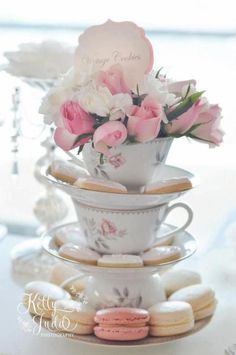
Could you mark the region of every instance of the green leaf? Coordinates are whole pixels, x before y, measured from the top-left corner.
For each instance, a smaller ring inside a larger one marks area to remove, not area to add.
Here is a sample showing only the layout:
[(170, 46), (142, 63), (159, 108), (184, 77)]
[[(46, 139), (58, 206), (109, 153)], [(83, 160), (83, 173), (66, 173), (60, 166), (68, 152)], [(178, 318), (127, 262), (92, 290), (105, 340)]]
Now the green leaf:
[(160, 78), (159, 77), (160, 72), (162, 71), (163, 67), (161, 67), (157, 72), (155, 76), (156, 79)]
[(187, 135), (187, 137), (194, 139), (199, 140), (203, 142), (205, 142), (209, 144), (215, 144), (213, 142), (202, 138), (196, 136), (190, 133), (190, 134)]
[(97, 116), (96, 122), (94, 123), (93, 128), (96, 129), (103, 124), (109, 121), (109, 117), (105, 117)]
[(135, 137), (133, 136), (127, 136), (127, 137), (124, 143), (127, 144), (137, 143)]
[(140, 95), (133, 94), (132, 97), (134, 106), (135, 105), (140, 106), (142, 102), (147, 95), (148, 94), (143, 94), (139, 96)]
[(104, 163), (104, 154), (101, 153), (100, 156), (100, 165), (103, 165)]
[(80, 146), (78, 151), (77, 154), (78, 155), (81, 153), (84, 147), (84, 144)]
[(185, 95), (183, 99), (185, 100), (187, 97), (190, 91), (191, 85), (189, 84)]
[(174, 110), (168, 113), (167, 111), (166, 113), (167, 118), (170, 122), (171, 121), (175, 119), (190, 109), (193, 105), (201, 96), (204, 92), (205, 91), (200, 91), (202, 92), (198, 92), (194, 93), (187, 98), (182, 101)]
[(85, 138), (92, 137), (92, 133), (85, 133), (83, 134), (82, 134), (77, 137), (76, 138), (73, 144), (74, 145), (75, 145), (80, 142), (80, 140), (84, 139)]

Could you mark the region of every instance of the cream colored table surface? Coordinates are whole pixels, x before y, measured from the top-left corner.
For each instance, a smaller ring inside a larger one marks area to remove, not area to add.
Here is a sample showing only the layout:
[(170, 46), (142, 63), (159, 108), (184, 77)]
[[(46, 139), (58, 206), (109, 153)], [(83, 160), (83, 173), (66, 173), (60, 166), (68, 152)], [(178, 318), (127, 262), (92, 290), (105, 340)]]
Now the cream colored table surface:
[(11, 274), (9, 254), (12, 247), (17, 243), (22, 241), (23, 237), (8, 235), (0, 244), (1, 255), (0, 260), (0, 355), (71, 355), (128, 354), (144, 354), (185, 355), (217, 355), (224, 354), (224, 350), (227, 346), (236, 342), (236, 190), (235, 186), (236, 172), (231, 170), (220, 171), (213, 170), (210, 174), (202, 171), (202, 179), (204, 183), (196, 190), (187, 195), (182, 200), (191, 204), (195, 213), (194, 221), (189, 229), (199, 240), (199, 248), (197, 254), (190, 259), (178, 266), (197, 270), (201, 273), (205, 283), (212, 285), (216, 292), (219, 303), (216, 314), (209, 325), (199, 333), (179, 341), (155, 347), (143, 348), (104, 348), (86, 345), (78, 342), (63, 338), (49, 336), (47, 332), (37, 336), (22, 330), (17, 319), (19, 315), (17, 309), (22, 297), (22, 287), (18, 279)]

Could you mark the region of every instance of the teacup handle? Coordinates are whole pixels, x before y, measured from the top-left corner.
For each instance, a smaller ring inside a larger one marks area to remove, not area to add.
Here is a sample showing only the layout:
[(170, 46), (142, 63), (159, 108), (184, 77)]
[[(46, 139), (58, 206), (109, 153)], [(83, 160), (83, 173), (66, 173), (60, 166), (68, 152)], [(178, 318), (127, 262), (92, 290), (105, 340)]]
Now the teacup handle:
[(168, 207), (165, 213), (164, 220), (166, 219), (170, 212), (176, 208), (181, 208), (185, 209), (188, 215), (186, 222), (183, 225), (160, 237), (160, 239), (171, 236), (172, 235), (185, 230), (191, 223), (193, 219), (193, 212), (190, 206), (184, 203), (180, 202), (178, 202)]
[(79, 158), (74, 156), (73, 154), (68, 151), (64, 152), (70, 157), (75, 164), (84, 169), (86, 169), (84, 162)]

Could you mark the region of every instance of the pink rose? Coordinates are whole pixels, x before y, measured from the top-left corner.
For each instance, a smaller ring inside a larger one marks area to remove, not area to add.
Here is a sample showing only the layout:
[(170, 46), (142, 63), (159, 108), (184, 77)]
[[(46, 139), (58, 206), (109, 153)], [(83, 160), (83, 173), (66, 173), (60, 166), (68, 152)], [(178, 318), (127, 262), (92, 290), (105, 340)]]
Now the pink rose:
[(107, 71), (99, 71), (96, 76), (96, 83), (100, 86), (104, 86), (108, 88), (112, 95), (114, 95), (120, 93), (130, 93), (130, 90), (125, 82), (123, 75), (122, 68), (120, 64), (116, 64), (116, 65), (111, 66), (109, 70)]
[(66, 101), (61, 107), (61, 113), (63, 117), (63, 122), (65, 127), (69, 132), (74, 134), (79, 135), (93, 131), (93, 127), (94, 121), (92, 117), (86, 112), (83, 110), (78, 102), (70, 101)]
[(117, 146), (123, 143), (127, 137), (127, 130), (124, 124), (119, 121), (109, 121), (98, 127), (94, 133), (93, 139), (95, 150), (103, 154), (108, 156), (110, 155), (109, 150), (109, 148)]
[(110, 235), (115, 235), (117, 230), (116, 229), (115, 225), (111, 222), (105, 219), (102, 220), (101, 228), (102, 234), (103, 236)]
[(76, 135), (69, 133), (66, 129), (60, 128), (56, 128), (54, 135), (54, 138), (56, 145), (63, 149), (65, 151), (67, 151), (75, 148), (86, 143), (90, 140), (91, 137), (87, 137), (80, 140), (78, 141), (80, 142), (75, 143), (78, 137), (78, 135)]
[(181, 96), (183, 88), (186, 87), (188, 87), (188, 85), (196, 86), (196, 80), (192, 79), (188, 80), (182, 81), (171, 82), (168, 86), (168, 91), (172, 93), (174, 93), (178, 96)]
[(61, 107), (61, 111), (64, 128), (57, 128), (55, 132), (54, 138), (57, 145), (61, 147), (64, 150), (69, 150), (74, 148), (80, 145), (87, 143), (91, 137), (84, 138), (76, 142), (76, 140), (81, 134), (91, 133), (91, 136), (94, 130), (93, 128), (94, 122), (93, 118), (81, 108), (78, 102), (70, 101), (66, 101)]
[(157, 137), (160, 129), (160, 125), (162, 118), (163, 111), (162, 107), (154, 98), (150, 96), (146, 96), (146, 98), (142, 101), (141, 106), (137, 106), (133, 105), (129, 107), (127, 111), (128, 119), (127, 127), (129, 135), (135, 137), (136, 141), (143, 143), (152, 140)]
[(221, 108), (217, 105), (207, 105), (207, 108), (200, 113), (197, 119), (194, 124), (202, 124), (191, 131), (191, 135), (195, 138), (202, 139), (200, 140), (204, 140), (207, 142), (211, 145), (218, 145), (222, 142), (224, 134), (224, 133), (220, 126), (221, 116)]
[(165, 126), (165, 129), (168, 134), (176, 134), (181, 135), (188, 131), (190, 129), (197, 119), (201, 111), (203, 106), (200, 99), (192, 105), (190, 109), (170, 122), (170, 123)]

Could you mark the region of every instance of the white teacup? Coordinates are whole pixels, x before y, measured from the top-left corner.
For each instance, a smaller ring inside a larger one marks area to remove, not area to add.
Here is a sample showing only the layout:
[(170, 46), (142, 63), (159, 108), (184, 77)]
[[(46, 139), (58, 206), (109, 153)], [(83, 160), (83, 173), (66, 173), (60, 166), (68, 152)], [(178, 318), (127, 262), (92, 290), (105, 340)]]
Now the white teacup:
[(89, 305), (90, 304), (97, 309), (115, 307), (132, 307), (148, 309), (152, 305), (166, 300), (164, 289), (161, 284), (159, 274), (151, 275), (147, 273), (130, 272), (127, 268), (124, 272), (110, 274), (112, 273), (96, 274), (89, 277), (86, 285), (85, 292)]
[[(101, 253), (112, 254), (118, 254), (127, 253), (136, 254), (142, 252), (153, 245), (157, 239), (157, 233), (162, 223), (170, 212), (171, 211), (177, 208), (182, 208), (186, 210), (188, 215), (187, 220), (181, 227), (178, 227), (167, 234), (163, 235), (165, 236), (177, 233), (186, 229), (192, 221), (193, 215), (192, 209), (186, 204), (181, 202), (176, 203), (170, 206), (167, 203), (151, 208), (135, 210), (111, 210), (93, 207), (82, 204), (74, 200), (74, 203), (81, 228), (82, 231), (88, 242), (88, 246)], [(158, 237), (164, 237), (159, 235), (158, 235)]]
[(101, 162), (101, 155), (93, 149), (91, 144), (85, 144), (82, 155), (83, 157), (83, 162), (69, 153), (77, 164), (86, 168), (93, 177), (98, 177), (116, 181), (126, 186), (130, 190), (138, 190), (141, 186), (146, 185), (154, 178), (159, 164), (165, 162), (173, 139), (171, 136), (166, 138), (158, 138), (152, 141), (144, 143), (127, 144), (123, 144), (117, 147), (111, 149), (112, 156), (108, 157), (103, 156), (103, 162)]
[[(119, 270), (115, 269), (112, 273), (105, 270), (102, 272), (95, 272), (86, 279), (85, 288), (80, 296), (84, 296), (84, 301), (87, 302), (96, 309), (115, 307), (133, 307), (146, 309), (155, 304), (166, 300), (165, 292), (161, 282), (159, 274), (150, 274), (150, 272), (146, 270), (140, 271), (128, 269)], [(78, 275), (78, 277), (74, 277), (67, 280), (60, 286), (65, 287), (68, 284), (73, 285), (73, 283), (78, 278), (84, 278), (84, 276)]]

